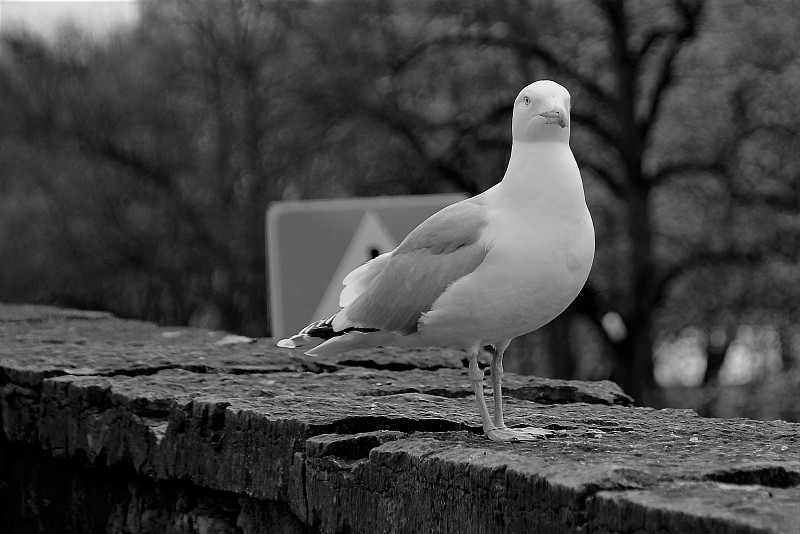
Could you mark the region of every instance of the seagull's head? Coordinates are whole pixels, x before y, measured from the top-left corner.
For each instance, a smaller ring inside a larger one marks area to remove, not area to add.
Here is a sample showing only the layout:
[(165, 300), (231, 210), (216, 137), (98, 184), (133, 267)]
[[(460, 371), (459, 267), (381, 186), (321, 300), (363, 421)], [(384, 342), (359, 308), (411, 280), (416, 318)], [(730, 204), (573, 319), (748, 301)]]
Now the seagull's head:
[(564, 87), (550, 80), (541, 80), (533, 83), (521, 90), (514, 103), (512, 123), (512, 136), (514, 141), (529, 142), (548, 140), (559, 140), (567, 142), (569, 138), (570, 126), (570, 94)]

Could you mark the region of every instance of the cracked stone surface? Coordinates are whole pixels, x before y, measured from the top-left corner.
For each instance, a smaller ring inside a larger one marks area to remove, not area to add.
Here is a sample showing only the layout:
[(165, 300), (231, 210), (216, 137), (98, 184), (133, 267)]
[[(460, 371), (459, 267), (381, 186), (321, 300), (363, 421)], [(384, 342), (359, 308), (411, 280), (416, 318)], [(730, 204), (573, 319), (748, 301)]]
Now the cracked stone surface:
[(552, 439), (527, 443), (495, 443), (483, 438), (462, 352), (442, 349), (361, 351), (335, 357), (314, 358), (276, 347), (271, 339), (220, 345), (226, 333), (155, 325), (119, 319), (105, 313), (32, 306), (0, 305), (0, 503), (0, 522), (15, 532), (105, 531), (112, 532), (565, 532), (607, 533), (730, 532), (800, 533), (800, 425), (778, 421), (704, 419), (687, 410), (638, 409), (614, 383), (548, 380), (507, 374), (504, 391), (508, 426), (536, 425), (554, 431)]

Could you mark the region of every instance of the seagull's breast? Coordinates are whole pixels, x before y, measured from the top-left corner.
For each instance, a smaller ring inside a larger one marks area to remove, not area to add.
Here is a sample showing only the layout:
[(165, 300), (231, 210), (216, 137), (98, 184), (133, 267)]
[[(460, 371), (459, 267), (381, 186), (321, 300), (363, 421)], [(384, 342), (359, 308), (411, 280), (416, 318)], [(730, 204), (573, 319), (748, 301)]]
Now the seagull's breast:
[[(426, 336), (440, 336), (452, 345), (463, 338), (488, 343), (509, 339), (537, 329), (559, 315), (575, 298), (587, 279), (594, 256), (594, 230), (577, 174), (578, 191), (573, 187), (559, 187), (522, 205), (506, 205), (499, 199), (483, 236), (490, 250), (485, 260), (475, 271), (452, 284), (440, 297), (420, 322), (420, 333)], [(514, 203), (519, 200), (511, 194), (509, 202)]]
[(488, 311), (501, 319), (502, 325), (497, 327), (511, 337), (534, 330), (550, 321), (563, 311), (574, 299), (586, 281), (592, 264), (594, 252), (594, 232), (588, 210), (584, 205), (579, 212), (554, 218), (532, 216), (525, 222), (511, 221), (497, 238), (491, 255), (485, 263), (485, 270), (475, 272), (476, 282), (494, 289), (486, 297), (486, 304), (490, 307)]

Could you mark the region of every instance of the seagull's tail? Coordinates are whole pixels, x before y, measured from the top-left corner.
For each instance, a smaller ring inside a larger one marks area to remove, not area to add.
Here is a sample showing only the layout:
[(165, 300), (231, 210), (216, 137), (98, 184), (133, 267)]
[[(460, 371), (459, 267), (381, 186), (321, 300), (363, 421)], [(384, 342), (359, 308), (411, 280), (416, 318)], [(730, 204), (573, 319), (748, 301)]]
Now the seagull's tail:
[(357, 349), (381, 346), (395, 346), (402, 345), (401, 336), (393, 332), (377, 331), (364, 332), (358, 331), (352, 331), (345, 334), (330, 339), (307, 351), (306, 355), (319, 356), (334, 355)]
[(303, 347), (313, 347), (305, 353), (313, 355), (336, 354), (359, 348), (372, 347), (385, 344), (399, 336), (390, 332), (384, 332), (369, 328), (349, 327), (340, 331), (334, 330), (333, 323), (338, 314), (335, 314), (329, 318), (311, 323), (294, 336), (281, 340), (277, 343), (278, 347), (293, 349)]
[(297, 334), (288, 338), (282, 339), (277, 342), (277, 347), (293, 349), (306, 346), (315, 346), (323, 342), (325, 340), (320, 338), (315, 338), (306, 334)]

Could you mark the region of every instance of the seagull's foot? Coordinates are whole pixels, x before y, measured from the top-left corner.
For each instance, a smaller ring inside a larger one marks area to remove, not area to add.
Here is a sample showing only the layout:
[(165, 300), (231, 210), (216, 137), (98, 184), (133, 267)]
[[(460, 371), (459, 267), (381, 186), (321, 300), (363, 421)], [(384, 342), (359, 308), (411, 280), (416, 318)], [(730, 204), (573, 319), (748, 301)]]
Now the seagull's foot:
[(530, 427), (516, 429), (512, 429), (507, 427), (499, 427), (488, 431), (486, 435), (490, 440), (500, 442), (534, 441), (544, 439), (553, 434), (553, 432), (545, 429)]

